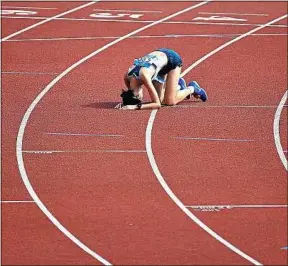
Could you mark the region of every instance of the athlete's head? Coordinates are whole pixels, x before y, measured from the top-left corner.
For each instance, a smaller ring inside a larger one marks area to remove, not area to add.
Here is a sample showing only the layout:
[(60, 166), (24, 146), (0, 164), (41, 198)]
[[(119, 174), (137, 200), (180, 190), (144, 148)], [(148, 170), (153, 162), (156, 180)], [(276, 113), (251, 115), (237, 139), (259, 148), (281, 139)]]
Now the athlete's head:
[(141, 97), (135, 95), (133, 91), (128, 89), (129, 90), (122, 90), (122, 92), (120, 96), (122, 97), (123, 106), (124, 105), (138, 105), (136, 104), (141, 103)]

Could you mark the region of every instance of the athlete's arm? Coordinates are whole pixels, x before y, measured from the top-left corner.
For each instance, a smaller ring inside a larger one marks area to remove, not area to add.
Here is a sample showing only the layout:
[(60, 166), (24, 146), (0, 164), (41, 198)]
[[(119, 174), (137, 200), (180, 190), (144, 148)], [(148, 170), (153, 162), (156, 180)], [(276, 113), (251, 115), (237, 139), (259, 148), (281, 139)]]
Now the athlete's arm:
[(155, 71), (154, 67), (150, 66), (152, 67), (146, 68), (147, 67), (142, 67), (139, 73), (140, 78), (143, 84), (144, 84), (148, 91), (152, 102), (150, 103), (148, 103), (142, 104), (141, 109), (159, 109), (161, 106), (161, 102), (159, 97), (157, 91), (152, 82), (152, 76), (154, 75)]
[(124, 77), (124, 81), (127, 88), (129, 89), (130, 87), (130, 82), (127, 76), (127, 73), (125, 73)]

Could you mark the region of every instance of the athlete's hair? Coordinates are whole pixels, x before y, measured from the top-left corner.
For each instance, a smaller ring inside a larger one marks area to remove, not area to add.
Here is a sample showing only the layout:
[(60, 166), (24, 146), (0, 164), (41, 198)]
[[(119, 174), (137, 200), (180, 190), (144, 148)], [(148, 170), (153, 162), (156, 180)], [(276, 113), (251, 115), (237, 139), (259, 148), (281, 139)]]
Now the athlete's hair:
[(133, 91), (128, 89), (129, 90), (122, 90), (122, 92), (120, 96), (122, 97), (123, 106), (124, 105), (136, 105), (140, 103), (141, 103), (141, 101), (138, 97), (134, 95)]

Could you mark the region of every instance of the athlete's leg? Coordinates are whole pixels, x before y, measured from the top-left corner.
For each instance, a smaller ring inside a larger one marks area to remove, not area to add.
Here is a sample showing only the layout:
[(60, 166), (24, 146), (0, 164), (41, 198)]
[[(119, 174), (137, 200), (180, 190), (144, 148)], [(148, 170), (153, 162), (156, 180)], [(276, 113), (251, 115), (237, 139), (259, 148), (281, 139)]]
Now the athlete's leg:
[(181, 71), (181, 67), (176, 67), (176, 68), (170, 71), (167, 76), (165, 92), (164, 99), (164, 103), (167, 105), (175, 105), (186, 98), (186, 97), (192, 93), (194, 92), (189, 88), (188, 87), (182, 90), (178, 90), (178, 84), (180, 76)]

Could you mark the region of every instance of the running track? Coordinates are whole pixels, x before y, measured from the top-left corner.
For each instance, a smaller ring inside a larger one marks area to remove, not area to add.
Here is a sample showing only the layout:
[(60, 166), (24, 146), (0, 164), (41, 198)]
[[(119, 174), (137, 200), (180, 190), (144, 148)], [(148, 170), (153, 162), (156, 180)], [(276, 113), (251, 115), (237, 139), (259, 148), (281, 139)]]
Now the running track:
[[(240, 2), (206, 2), (155, 3), (77, 2), (2, 2), (2, 46), (2, 238), (2, 265), (93, 265), (104, 264), (141, 265), (146, 264), (171, 265), (249, 265), (253, 264), (286, 265), (287, 261), (287, 77), (287, 2), (241, 3)], [(128, 112), (112, 108), (119, 102), (123, 73), (129, 67), (132, 59), (159, 47), (172, 47), (183, 56), (185, 80), (197, 79), (209, 92), (209, 102), (187, 101), (176, 106), (155, 111)], [(111, 12), (113, 18), (96, 18), (95, 13)]]

